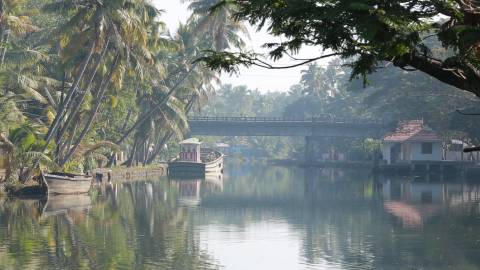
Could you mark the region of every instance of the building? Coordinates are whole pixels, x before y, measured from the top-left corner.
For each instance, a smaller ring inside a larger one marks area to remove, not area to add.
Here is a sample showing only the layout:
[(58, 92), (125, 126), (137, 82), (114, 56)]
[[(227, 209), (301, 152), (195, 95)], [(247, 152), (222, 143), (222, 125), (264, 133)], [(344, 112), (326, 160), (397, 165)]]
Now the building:
[(476, 153), (476, 159), (473, 153), (464, 154), (463, 149), (469, 147), (469, 145), (461, 140), (453, 139), (449, 141), (444, 145), (444, 159), (448, 161), (474, 161), (478, 160), (478, 158), (479, 152)]
[(382, 150), (383, 158), (387, 164), (405, 163), (409, 163), (412, 161), (441, 161), (443, 158), (443, 154), (442, 141), (433, 130), (424, 124), (423, 120), (414, 120), (412, 121), (404, 121), (400, 122), (395, 132), (391, 133), (384, 137)]
[(197, 163), (201, 163), (201, 151), (200, 149), (201, 143), (198, 139), (194, 138), (190, 138), (192, 139), (185, 140), (181, 142), (180, 143), (181, 150), (180, 151), (180, 161), (192, 162)]

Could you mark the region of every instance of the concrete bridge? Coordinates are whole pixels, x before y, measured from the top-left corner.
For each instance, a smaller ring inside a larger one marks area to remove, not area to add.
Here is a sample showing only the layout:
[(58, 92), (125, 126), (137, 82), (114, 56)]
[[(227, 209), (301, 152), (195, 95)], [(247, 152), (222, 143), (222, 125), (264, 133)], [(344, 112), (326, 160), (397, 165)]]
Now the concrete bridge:
[(314, 159), (314, 145), (316, 140), (320, 138), (380, 138), (385, 134), (388, 129), (387, 125), (382, 121), (366, 120), (348, 118), (336, 118), (330, 115), (322, 116), (305, 119), (264, 117), (193, 117), (189, 119), (190, 131), (190, 135), (195, 136), (268, 136), (291, 136), (304, 137), (306, 140), (306, 148), (305, 159), (308, 161)]
[(381, 121), (338, 118), (326, 116), (305, 119), (285, 118), (257, 117), (193, 117), (189, 119), (190, 131), (190, 135), (215, 136), (290, 136), (313, 137), (357, 138), (381, 138), (385, 132), (386, 125)]

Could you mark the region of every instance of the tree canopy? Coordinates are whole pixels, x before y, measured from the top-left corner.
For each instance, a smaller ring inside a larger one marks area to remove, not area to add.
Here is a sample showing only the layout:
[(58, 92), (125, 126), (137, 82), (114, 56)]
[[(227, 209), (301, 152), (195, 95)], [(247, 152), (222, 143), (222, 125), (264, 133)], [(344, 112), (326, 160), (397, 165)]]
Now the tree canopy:
[[(91, 170), (97, 164), (112, 164), (119, 149), (127, 153), (126, 165), (153, 163), (171, 137), (182, 138), (188, 130), (187, 113), (194, 108), (202, 106), (218, 80), (218, 73), (193, 60), (203, 56), (206, 50), (240, 49), (244, 42), (238, 33), (245, 31), (243, 24), (231, 19), (232, 7), (227, 5), (210, 17), (207, 11), (216, 2), (211, 0), (191, 0), (190, 7), (193, 14), (185, 24), (179, 26), (178, 31), (170, 34), (162, 21), (162, 11), (146, 0), (107, 0), (103, 1), (75, 0), (9, 0), (0, 2), (0, 134), (15, 148), (8, 157), (10, 164), (21, 164), (25, 172), (16, 168), (9, 170), (8, 179), (28, 180), (38, 166), (51, 165), (69, 172), (83, 172)], [(25, 142), (31, 142), (33, 137), (37, 143), (27, 143), (36, 147), (25, 147)]]
[[(390, 63), (405, 70), (419, 70), (441, 81), (480, 96), (480, 3), (472, 0), (346, 0), (342, 1), (320, 0), (224, 0), (211, 10), (223, 4), (235, 5), (237, 11), (234, 16), (239, 20), (245, 20), (261, 29), (265, 27), (271, 35), (284, 37), (284, 42), (264, 44), (270, 49), (269, 56), (273, 61), (285, 56), (298, 61), (296, 65), (280, 67), (273, 65), (257, 54), (248, 52), (213, 52), (207, 57), (202, 58), (211, 68), (225, 70), (230, 72), (235, 71), (238, 65), (255, 65), (267, 68), (286, 68), (300, 65), (333, 56), (337, 56), (350, 61), (352, 78), (359, 77), (366, 79), (367, 75)], [(298, 59), (293, 56), (305, 45), (321, 47), (319, 54), (308, 59)], [(443, 49), (448, 50), (448, 54), (438, 54), (430, 45), (432, 39), (439, 40)]]

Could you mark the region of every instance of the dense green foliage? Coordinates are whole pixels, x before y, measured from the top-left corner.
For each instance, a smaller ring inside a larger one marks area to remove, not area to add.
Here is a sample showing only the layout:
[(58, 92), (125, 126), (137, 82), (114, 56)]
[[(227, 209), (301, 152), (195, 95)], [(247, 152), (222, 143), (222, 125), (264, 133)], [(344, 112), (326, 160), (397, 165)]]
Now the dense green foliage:
[[(216, 73), (193, 61), (203, 55), (205, 50), (223, 50), (243, 47), (243, 39), (237, 34), (245, 30), (242, 24), (230, 19), (231, 7), (225, 6), (216, 13), (208, 16), (207, 11), (217, 2), (208, 0), (192, 2), (190, 7), (193, 13), (187, 24), (181, 25), (176, 33), (169, 34), (161, 20), (161, 12), (148, 1), (140, 0), (75, 1), (71, 0), (9, 0), (0, 2), (0, 132), (5, 134), (3, 142), (29, 153), (33, 151), (28, 162), (21, 165), (26, 171), (22, 181), (29, 178), (38, 165), (42, 164), (39, 156), (49, 159), (65, 170), (82, 172), (96, 163), (113, 164), (120, 145), (128, 155), (127, 166), (137, 162), (150, 163), (155, 160), (165, 144), (172, 137), (182, 138), (188, 128), (186, 115), (191, 109), (202, 105), (218, 79)], [(32, 138), (32, 134), (43, 144), (33, 149), (22, 149), (25, 142)], [(15, 149), (8, 159), (18, 159), (20, 154)], [(32, 133), (18, 133), (25, 127), (32, 127)], [(17, 142), (7, 141), (13, 136)], [(16, 178), (12, 169), (10, 178)]]
[[(336, 56), (351, 60), (351, 74), (353, 78), (370, 74), (389, 62), (403, 69), (417, 69), (441, 81), (480, 96), (479, 46), (480, 42), (480, 5), (478, 1), (466, 0), (402, 0), (398, 1), (348, 0), (342, 1), (314, 0), (222, 0), (223, 4), (235, 4), (238, 11), (235, 15), (236, 19), (248, 21), (259, 28), (265, 27), (271, 35), (283, 37), (282, 42), (265, 44), (270, 50), (270, 56), (274, 61), (285, 56), (292, 57), (303, 45), (316, 46), (328, 53), (307, 59), (299, 60), (297, 65), (332, 56)], [(204, 59), (212, 68), (234, 71), (239, 64), (261, 66), (267, 68), (279, 68), (266, 62), (261, 56), (249, 52), (233, 53), (225, 51), (220, 53), (216, 52)], [(443, 48), (451, 50), (451, 54), (447, 58), (437, 54), (430, 44), (432, 38), (440, 40)]]

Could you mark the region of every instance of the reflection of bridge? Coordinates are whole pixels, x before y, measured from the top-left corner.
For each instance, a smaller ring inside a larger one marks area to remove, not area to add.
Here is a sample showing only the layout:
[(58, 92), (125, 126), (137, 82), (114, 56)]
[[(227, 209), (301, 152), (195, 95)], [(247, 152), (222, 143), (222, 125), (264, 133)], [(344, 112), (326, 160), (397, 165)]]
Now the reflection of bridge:
[(190, 135), (217, 136), (297, 136), (306, 138), (307, 148), (306, 159), (311, 161), (313, 157), (309, 150), (313, 148), (314, 138), (380, 138), (386, 132), (386, 126), (383, 121), (336, 118), (329, 115), (317, 117), (306, 119), (284, 118), (260, 117), (194, 117), (189, 119), (190, 131)]

